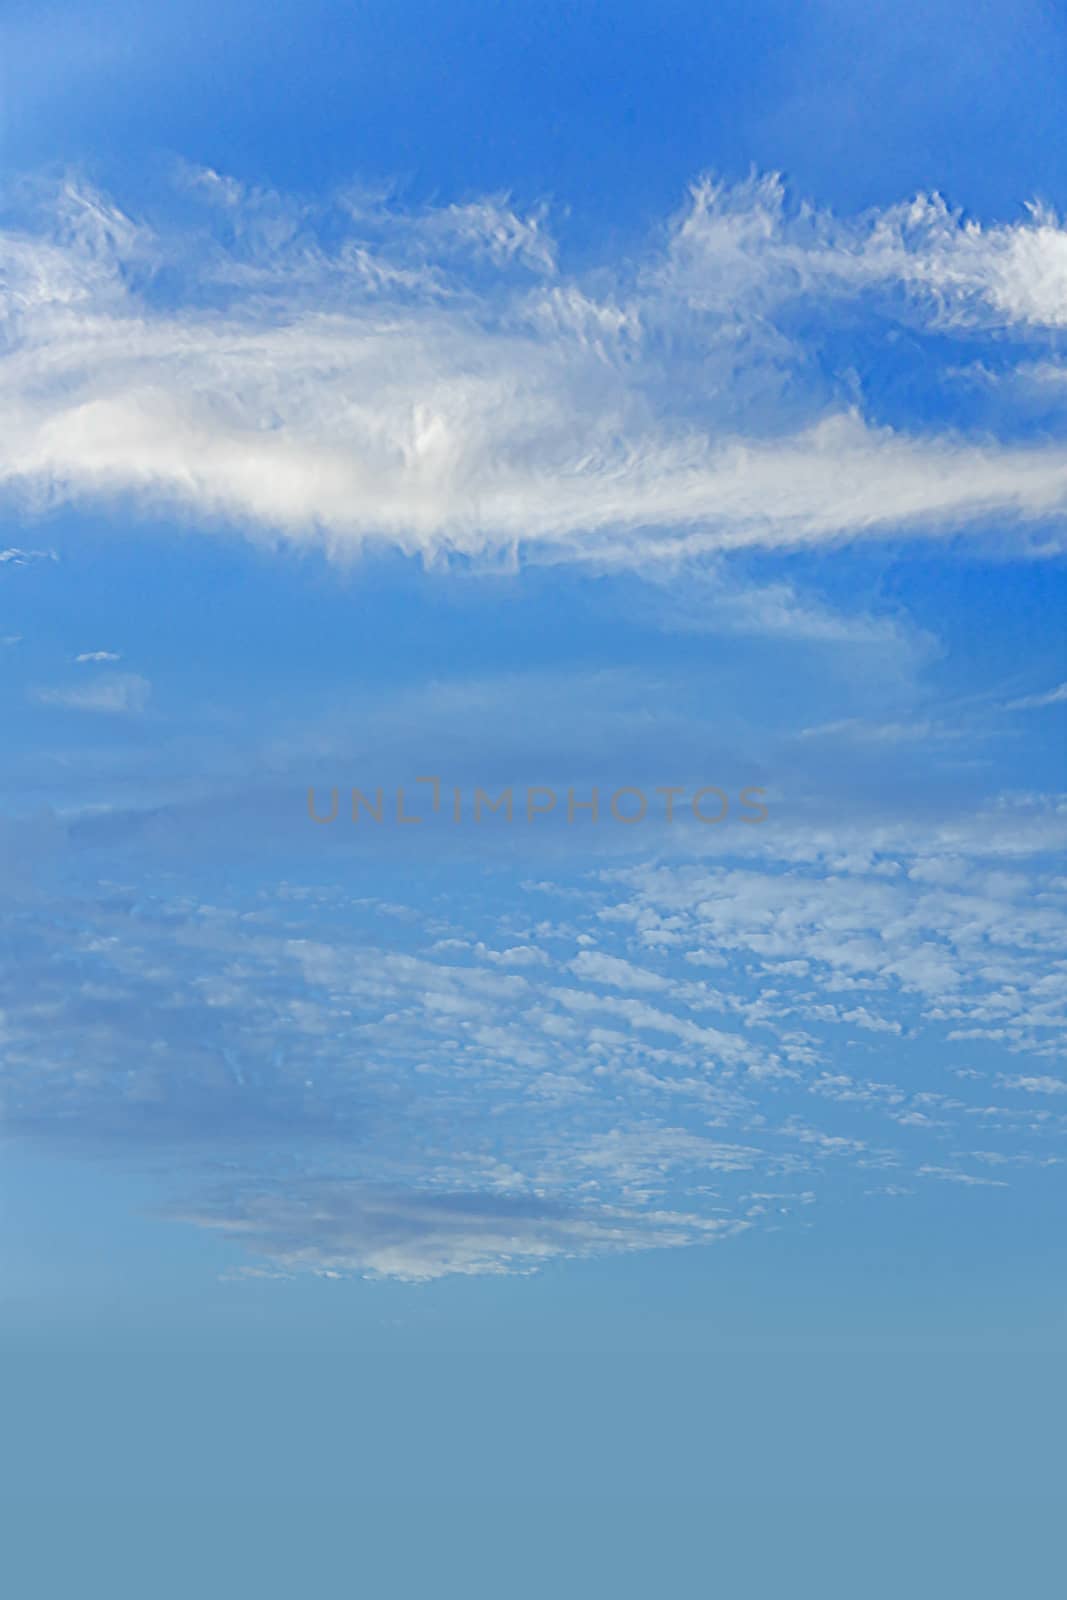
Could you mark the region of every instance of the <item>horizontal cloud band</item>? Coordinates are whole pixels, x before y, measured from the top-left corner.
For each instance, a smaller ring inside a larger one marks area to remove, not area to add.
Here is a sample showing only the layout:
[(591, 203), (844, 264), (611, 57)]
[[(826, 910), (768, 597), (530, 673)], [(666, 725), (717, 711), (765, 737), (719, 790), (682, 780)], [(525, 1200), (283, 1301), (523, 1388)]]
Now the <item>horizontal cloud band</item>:
[[(541, 217), (519, 218), (498, 200), (413, 214), (386, 200), (349, 195), (317, 211), (198, 172), (184, 176), (182, 197), (206, 201), (208, 217), (151, 230), (73, 186), (0, 235), (0, 479), (25, 505), (128, 496), (269, 536), (320, 541), (337, 556), (382, 540), (419, 555), (574, 560), (638, 566), (711, 550), (792, 546), (866, 536), (917, 536), (1004, 520), (1039, 527), (1038, 548), (1056, 547), (1067, 502), (1067, 454), (1057, 425), (1021, 432), (1018, 385), (1054, 368), (1056, 330), (1067, 324), (1067, 230), (1044, 213), (991, 229), (964, 222), (933, 199), (845, 223), (804, 208), (792, 213), (773, 179), (726, 190), (702, 183), (655, 251), (584, 274), (564, 274)], [(910, 362), (943, 401), (936, 427), (900, 405)], [(957, 399), (962, 368), (997, 394), (979, 429)]]

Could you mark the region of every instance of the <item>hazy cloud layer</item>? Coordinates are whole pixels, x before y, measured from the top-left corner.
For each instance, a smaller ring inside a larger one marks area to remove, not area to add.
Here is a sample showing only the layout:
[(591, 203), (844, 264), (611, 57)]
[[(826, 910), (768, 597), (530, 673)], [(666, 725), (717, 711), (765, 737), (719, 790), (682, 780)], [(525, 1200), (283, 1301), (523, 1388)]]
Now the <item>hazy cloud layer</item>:
[(128, 1161), (161, 1149), (187, 1194), (179, 1213), (242, 1242), (273, 1271), (358, 1272), (422, 1280), (448, 1274), (531, 1270), (553, 1258), (711, 1242), (753, 1228), (808, 1226), (819, 1208), (862, 1192), (903, 1197), (932, 1182), (977, 1189), (1059, 1184), (1067, 1129), (1067, 882), (1049, 867), (1063, 855), (1067, 816), (1061, 801), (1037, 798), (942, 822), (917, 844), (913, 828), (770, 829), (707, 860), (594, 865), (551, 881), (469, 881), (417, 906), (377, 898), (331, 872), (252, 888), (96, 881), (56, 902), (43, 895), (12, 907), (0, 1034), (0, 1117), (7, 1130), (107, 1145)]
[[(151, 685), (143, 676), (131, 673), (112, 673), (99, 676), (90, 681), (62, 687), (38, 687), (33, 692), (32, 697), (38, 704), (62, 709), (123, 715), (140, 713), (146, 708), (151, 692)], [(109, 662), (118, 659), (113, 655), (103, 652), (79, 659)]]

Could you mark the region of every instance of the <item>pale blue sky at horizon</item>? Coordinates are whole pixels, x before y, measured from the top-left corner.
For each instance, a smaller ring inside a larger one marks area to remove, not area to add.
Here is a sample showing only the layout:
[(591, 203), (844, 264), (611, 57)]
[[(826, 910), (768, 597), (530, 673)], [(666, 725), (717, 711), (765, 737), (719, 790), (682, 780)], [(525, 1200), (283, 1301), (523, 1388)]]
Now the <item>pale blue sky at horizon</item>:
[[(17, 1595), (745, 1596), (1053, 1595), (1062, 1579), (1067, 943), (1067, 575), (1067, 18), (1058, 4), (377, 4), (117, 4), (6, 5), (0, 17), (0, 715), (0, 1317), (5, 1357), (4, 1565)], [(647, 816), (617, 821), (609, 798), (624, 786), (649, 797)], [(472, 816), (475, 789), (513, 793), (515, 813)], [(383, 821), (349, 815), (352, 787), (384, 794)], [(727, 796), (721, 823), (693, 815), (701, 788)], [(308, 790), (341, 803), (328, 826), (308, 818)], [(558, 796), (551, 814), (525, 817), (531, 785)]]

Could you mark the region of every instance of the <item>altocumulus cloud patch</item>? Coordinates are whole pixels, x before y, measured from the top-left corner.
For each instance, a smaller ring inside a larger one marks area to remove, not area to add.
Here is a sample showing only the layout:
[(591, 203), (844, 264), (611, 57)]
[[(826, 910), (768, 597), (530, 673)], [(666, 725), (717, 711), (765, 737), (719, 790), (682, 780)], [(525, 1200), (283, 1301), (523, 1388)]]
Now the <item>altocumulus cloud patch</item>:
[(977, 1192), (1046, 1185), (1062, 1158), (1067, 897), (1048, 865), (1063, 849), (1063, 809), (1036, 801), (942, 824), (918, 844), (908, 826), (781, 830), (714, 859), (599, 866), (565, 882), (466, 888), (431, 906), (390, 905), (332, 882), (283, 883), (202, 897), (168, 883), (100, 886), (58, 906), (40, 894), (21, 901), (8, 919), (15, 962), (4, 1016), (3, 1113), (8, 1130), (114, 1148), (141, 1161), (165, 1149), (186, 1193), (176, 1213), (242, 1244), (266, 1270), (425, 1278), (531, 1270), (553, 1259), (716, 1242), (753, 1229), (808, 1226), (819, 1210), (855, 1193), (902, 1200), (931, 1184)]

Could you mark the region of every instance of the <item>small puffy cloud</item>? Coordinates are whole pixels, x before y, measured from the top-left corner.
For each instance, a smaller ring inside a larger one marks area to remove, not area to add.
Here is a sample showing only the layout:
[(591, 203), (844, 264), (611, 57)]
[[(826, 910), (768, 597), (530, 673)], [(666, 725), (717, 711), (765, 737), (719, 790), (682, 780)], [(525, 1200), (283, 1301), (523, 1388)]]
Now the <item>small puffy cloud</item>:
[(671, 981), (658, 974), (620, 958), (595, 951), (582, 950), (570, 964), (570, 970), (584, 980), (617, 988), (650, 991), (668, 991), (672, 986)]
[(517, 945), (498, 951), (487, 949), (483, 946), (477, 947), (476, 953), (495, 965), (517, 967), (543, 966), (549, 964), (549, 958), (543, 949), (531, 945)]
[(106, 650), (98, 650), (79, 653), (75, 658), (76, 664), (114, 663), (121, 659), (120, 654)]

